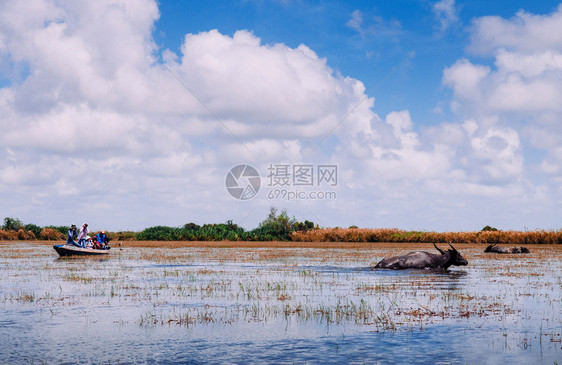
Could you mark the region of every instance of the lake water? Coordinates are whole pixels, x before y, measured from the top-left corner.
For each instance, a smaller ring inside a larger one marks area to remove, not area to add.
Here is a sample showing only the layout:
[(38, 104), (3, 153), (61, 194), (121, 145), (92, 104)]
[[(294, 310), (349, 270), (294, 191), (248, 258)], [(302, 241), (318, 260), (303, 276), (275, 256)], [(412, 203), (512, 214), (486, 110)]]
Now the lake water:
[(37, 243), (2, 243), (1, 250), (0, 309), (0, 363), (136, 363), (163, 364), (182, 363), (205, 364), (243, 363), (265, 364), (388, 363), (550, 364), (562, 363), (562, 248), (554, 246), (533, 246), (529, 255), (496, 255), (483, 253), (484, 246), (462, 245), (456, 246), (470, 264), (465, 267), (454, 267), (448, 272), (418, 271), (372, 271), (367, 268), (382, 258), (416, 249), (433, 250), (427, 245), (393, 248), (386, 246), (357, 249), (269, 248), (114, 248), (107, 259), (59, 259), (52, 247)]

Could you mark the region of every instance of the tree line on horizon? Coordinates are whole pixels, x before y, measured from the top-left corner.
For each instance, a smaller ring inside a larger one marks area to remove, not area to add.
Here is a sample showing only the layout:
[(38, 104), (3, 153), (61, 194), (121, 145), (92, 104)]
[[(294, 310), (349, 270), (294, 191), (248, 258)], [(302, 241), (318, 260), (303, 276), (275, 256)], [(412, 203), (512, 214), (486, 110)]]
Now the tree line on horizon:
[[(280, 212), (272, 207), (266, 219), (260, 223), (257, 228), (247, 231), (230, 220), (225, 223), (198, 225), (194, 223), (188, 223), (181, 227), (157, 226), (150, 227), (138, 232), (127, 231), (123, 232), (106, 232), (111, 240), (167, 241), (219, 241), (223, 240), (236, 241), (271, 241), (275, 240), (284, 241), (290, 240), (291, 234), (296, 231), (307, 231), (319, 228), (313, 222), (306, 220), (302, 222), (297, 221), (295, 217), (290, 217), (285, 209)], [(25, 224), (17, 218), (6, 217), (0, 231), (0, 240), (60, 240), (65, 239), (69, 226), (49, 226), (43, 227), (33, 224)], [(94, 234), (98, 232), (90, 232)]]
[[(126, 231), (122, 232), (106, 232), (110, 239), (116, 241), (136, 240), (141, 241), (292, 241), (319, 242), (396, 242), (429, 243), (472, 243), (546, 244), (562, 244), (562, 230), (504, 231), (487, 225), (481, 231), (465, 232), (445, 232), (409, 231), (392, 228), (383, 228), (373, 229), (354, 226), (347, 228), (320, 228), (311, 221), (300, 222), (288, 215), (286, 210), (280, 211), (272, 207), (267, 217), (257, 228), (247, 231), (230, 220), (225, 223), (198, 225), (194, 223), (188, 223), (180, 227), (158, 226), (149, 227), (139, 232)], [(0, 240), (65, 240), (69, 226), (49, 226), (41, 227), (34, 224), (25, 224), (17, 218), (6, 217), (0, 231)]]

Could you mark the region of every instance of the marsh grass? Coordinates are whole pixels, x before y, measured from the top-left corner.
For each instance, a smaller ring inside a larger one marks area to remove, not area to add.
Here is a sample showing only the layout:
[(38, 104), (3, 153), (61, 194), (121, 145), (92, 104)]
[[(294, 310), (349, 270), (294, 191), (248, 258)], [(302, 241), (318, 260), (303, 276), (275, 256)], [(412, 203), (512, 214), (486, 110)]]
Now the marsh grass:
[[(228, 326), (242, 322), (282, 322), (286, 327), (294, 323), (310, 326), (352, 325), (374, 331), (390, 331), (422, 329), (435, 323), (496, 323), (500, 321), (524, 321), (528, 318), (543, 320), (553, 340), (558, 341), (561, 325), (556, 310), (560, 305), (562, 246), (531, 246), (531, 253), (526, 255), (496, 255), (484, 253), (481, 244), (466, 244), (458, 247), (469, 262), (468, 268), (447, 273), (385, 273), (354, 269), (377, 261), (385, 256), (411, 251), (411, 243), (353, 244), (347, 248), (329, 246), (321, 249), (309, 247), (273, 247), (274, 242), (267, 242), (261, 247), (178, 246), (164, 249), (157, 246), (125, 247), (108, 260), (56, 260), (51, 248), (44, 245), (21, 244), (3, 246), (7, 261), (0, 269), (4, 271), (5, 283), (0, 299), (5, 307), (32, 308), (80, 307), (96, 318), (90, 307), (104, 307), (121, 315), (115, 322), (121, 326), (134, 323), (143, 327), (156, 326)], [(419, 243), (415, 249), (435, 250), (430, 243)], [(529, 301), (542, 305), (544, 312), (535, 312)], [(506, 331), (516, 328), (513, 324)]]
[(23, 293), (19, 293), (13, 298), (11, 299), (20, 302), (28, 302), (30, 303), (35, 302), (36, 298), (34, 293), (22, 292)]
[(75, 273), (68, 273), (63, 275), (63, 279), (69, 281), (77, 282), (90, 283), (94, 281), (95, 280), (100, 280), (94, 278), (90, 276), (82, 276)]

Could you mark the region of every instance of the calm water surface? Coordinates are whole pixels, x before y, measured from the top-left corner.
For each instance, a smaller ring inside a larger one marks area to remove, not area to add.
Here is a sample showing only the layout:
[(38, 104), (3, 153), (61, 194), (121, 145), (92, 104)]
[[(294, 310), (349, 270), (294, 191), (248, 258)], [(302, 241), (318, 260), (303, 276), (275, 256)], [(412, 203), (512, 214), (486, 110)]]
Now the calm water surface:
[(108, 259), (59, 259), (51, 246), (29, 243), (1, 244), (0, 279), (0, 363), (188, 363), (199, 364), (250, 363), (309, 363), (390, 363), (547, 364), (562, 363), (562, 249), (554, 246), (533, 247), (531, 254), (501, 256), (483, 253), (483, 246), (459, 245), (458, 249), (470, 261), (468, 266), (444, 272), (418, 271), (372, 271), (367, 268), (383, 257), (409, 251), (389, 248), (357, 249), (190, 248), (164, 249), (142, 248), (115, 249)]

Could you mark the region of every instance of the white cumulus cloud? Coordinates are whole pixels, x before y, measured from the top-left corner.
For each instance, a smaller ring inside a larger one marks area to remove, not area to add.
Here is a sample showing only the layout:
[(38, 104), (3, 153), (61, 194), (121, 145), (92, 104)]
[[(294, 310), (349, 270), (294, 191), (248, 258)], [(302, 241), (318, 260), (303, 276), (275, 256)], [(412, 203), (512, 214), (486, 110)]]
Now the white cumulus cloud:
[[(191, 221), (206, 223), (245, 217), (250, 208), (231, 198), (223, 185), (228, 168), (241, 163), (251, 163), (266, 173), (269, 162), (337, 164), (339, 171), (338, 202), (306, 202), (305, 214), (312, 212), (332, 225), (339, 225), (339, 219), (361, 219), (360, 225), (374, 225), (418, 222), (418, 228), (441, 227), (440, 219), (466, 228), (465, 215), (455, 217), (460, 208), (477, 217), (480, 207), (507, 200), (483, 216), (490, 217), (523, 204), (561, 200), (558, 184), (562, 171), (560, 108), (562, 49), (556, 35), (540, 37), (534, 46), (531, 39), (544, 31), (558, 29), (561, 8), (548, 15), (517, 14), (513, 19), (490, 17), (474, 19), (470, 50), (495, 58), (494, 66), (476, 64), (465, 56), (444, 70), (443, 85), (453, 90), (453, 101), (460, 122), (448, 122), (421, 129), (406, 109), (379, 116), (373, 110), (375, 99), (367, 96), (363, 82), (341, 74), (306, 44), (290, 47), (282, 43), (267, 44), (249, 30), (239, 30), (230, 35), (212, 29), (185, 35), (179, 52), (161, 50), (151, 37), (160, 14), (155, 0), (103, 0), (92, 2), (61, 2), (53, 0), (37, 0), (33, 2), (0, 2), (0, 72), (12, 81), (0, 90), (0, 213), (40, 224), (68, 224), (88, 219), (107, 229), (137, 229), (157, 224), (178, 225)], [(387, 21), (355, 11), (347, 25), (365, 34), (394, 33), (401, 28), (397, 21)], [(443, 27), (450, 27), (457, 18), (454, 1), (441, 1), (434, 6)], [(534, 167), (525, 162), (525, 146), (529, 144), (546, 153)], [(531, 170), (549, 176), (546, 183), (532, 179)], [(263, 198), (252, 203), (261, 209), (276, 204)]]

